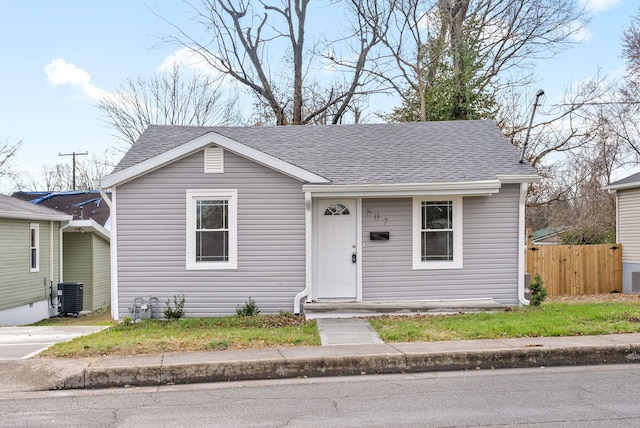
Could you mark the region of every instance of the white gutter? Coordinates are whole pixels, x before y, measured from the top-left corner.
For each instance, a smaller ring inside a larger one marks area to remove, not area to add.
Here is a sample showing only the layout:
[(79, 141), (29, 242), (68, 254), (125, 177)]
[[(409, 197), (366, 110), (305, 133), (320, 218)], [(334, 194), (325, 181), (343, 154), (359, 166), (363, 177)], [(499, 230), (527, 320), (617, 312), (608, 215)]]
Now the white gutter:
[(307, 297), (307, 302), (309, 301), (308, 297), (312, 290), (312, 261), (313, 263), (312, 254), (312, 198), (310, 192), (305, 192), (305, 289), (303, 290), (294, 297), (294, 314), (298, 315), (301, 314), (300, 303), (302, 298)]
[(521, 305), (529, 305), (529, 301), (525, 297), (525, 286), (524, 281), (526, 253), (525, 211), (525, 206), (528, 187), (528, 183), (520, 183), (520, 190), (519, 206), (518, 221), (518, 276), (517, 280), (518, 286), (518, 300)]
[(312, 196), (325, 197), (340, 197), (395, 196), (409, 196), (452, 195), (471, 196), (490, 195), (499, 192), (502, 184), (500, 180), (486, 180), (482, 181), (433, 183), (371, 184), (336, 185), (328, 184), (307, 184), (303, 185), (303, 191), (312, 193)]

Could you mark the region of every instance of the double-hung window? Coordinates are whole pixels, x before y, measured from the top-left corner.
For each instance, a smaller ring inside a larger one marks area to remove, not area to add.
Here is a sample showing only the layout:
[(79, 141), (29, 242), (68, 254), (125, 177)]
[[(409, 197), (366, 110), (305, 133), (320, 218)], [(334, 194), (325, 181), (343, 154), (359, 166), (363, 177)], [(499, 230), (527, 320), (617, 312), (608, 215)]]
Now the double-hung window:
[(462, 268), (462, 197), (438, 197), (436, 198), (414, 198), (413, 205), (413, 269), (447, 269)]
[(39, 272), (39, 224), (33, 222), (30, 226), (30, 272)]
[(187, 222), (186, 253), (187, 257), (186, 264), (186, 269), (237, 269), (237, 190), (187, 190)]

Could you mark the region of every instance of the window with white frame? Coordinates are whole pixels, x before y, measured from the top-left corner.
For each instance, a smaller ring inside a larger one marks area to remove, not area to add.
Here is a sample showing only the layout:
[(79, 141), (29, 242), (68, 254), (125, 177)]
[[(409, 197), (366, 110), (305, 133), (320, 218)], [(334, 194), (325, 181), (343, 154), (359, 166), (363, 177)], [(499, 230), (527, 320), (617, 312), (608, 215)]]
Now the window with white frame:
[(33, 222), (30, 226), (30, 272), (39, 272), (39, 224)]
[(187, 190), (187, 204), (186, 269), (237, 269), (237, 190)]
[(413, 205), (413, 269), (449, 269), (462, 268), (462, 197), (438, 197), (436, 198), (414, 198)]

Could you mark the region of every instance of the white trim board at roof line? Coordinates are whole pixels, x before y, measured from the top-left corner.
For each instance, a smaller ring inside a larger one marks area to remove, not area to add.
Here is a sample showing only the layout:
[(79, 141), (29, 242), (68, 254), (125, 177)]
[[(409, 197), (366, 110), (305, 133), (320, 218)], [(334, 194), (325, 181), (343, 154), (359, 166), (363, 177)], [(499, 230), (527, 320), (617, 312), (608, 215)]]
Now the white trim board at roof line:
[(59, 215), (38, 214), (34, 213), (8, 212), (0, 212), (0, 218), (27, 220), (57, 221), (61, 222), (66, 221), (71, 221), (74, 216), (61, 214)]
[(319, 197), (358, 196), (425, 196), (450, 195), (487, 196), (499, 192), (502, 183), (498, 180), (486, 180), (486, 181), (443, 183), (420, 183), (398, 184), (374, 184), (370, 185), (366, 184), (348, 185), (319, 185), (311, 184), (303, 185), (303, 192), (311, 192), (312, 196)]
[(211, 145), (215, 145), (238, 155), (275, 170), (298, 180), (311, 183), (330, 183), (327, 179), (296, 166), (214, 132), (208, 132), (202, 136), (194, 139), (177, 147), (125, 169), (112, 174), (100, 180), (99, 184), (100, 188), (108, 188), (127, 182), (147, 173), (156, 170), (169, 163), (188, 156)]

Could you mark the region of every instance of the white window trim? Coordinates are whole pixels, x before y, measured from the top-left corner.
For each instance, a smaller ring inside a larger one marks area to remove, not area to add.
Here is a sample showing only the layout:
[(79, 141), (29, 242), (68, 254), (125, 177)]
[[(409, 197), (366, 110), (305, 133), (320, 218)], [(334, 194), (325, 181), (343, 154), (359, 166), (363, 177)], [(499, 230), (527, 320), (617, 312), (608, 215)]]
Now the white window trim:
[[(186, 270), (206, 270), (237, 269), (237, 190), (233, 189), (225, 189), (221, 190), (215, 189), (207, 190), (186, 190), (186, 197)], [(196, 262), (195, 252), (196, 205), (196, 201), (204, 199), (223, 199), (228, 200), (229, 258), (229, 260), (224, 262)]]
[[(436, 196), (432, 197), (413, 197), (413, 270), (440, 269), (461, 269), (463, 266), (463, 225), (462, 206), (463, 204), (461, 196)], [(453, 261), (422, 261), (421, 252), (421, 228), (422, 212), (421, 207), (423, 201), (452, 201), (453, 207), (453, 226), (454, 234)]]
[[(31, 223), (29, 233), (29, 262), (30, 272), (40, 272), (40, 244), (39, 235), (40, 237), (39, 228), (39, 223)], [(31, 245), (31, 237), (32, 231), (35, 231), (35, 247), (36, 252), (35, 259), (35, 267), (33, 267), (33, 262), (31, 253), (33, 248)]]

